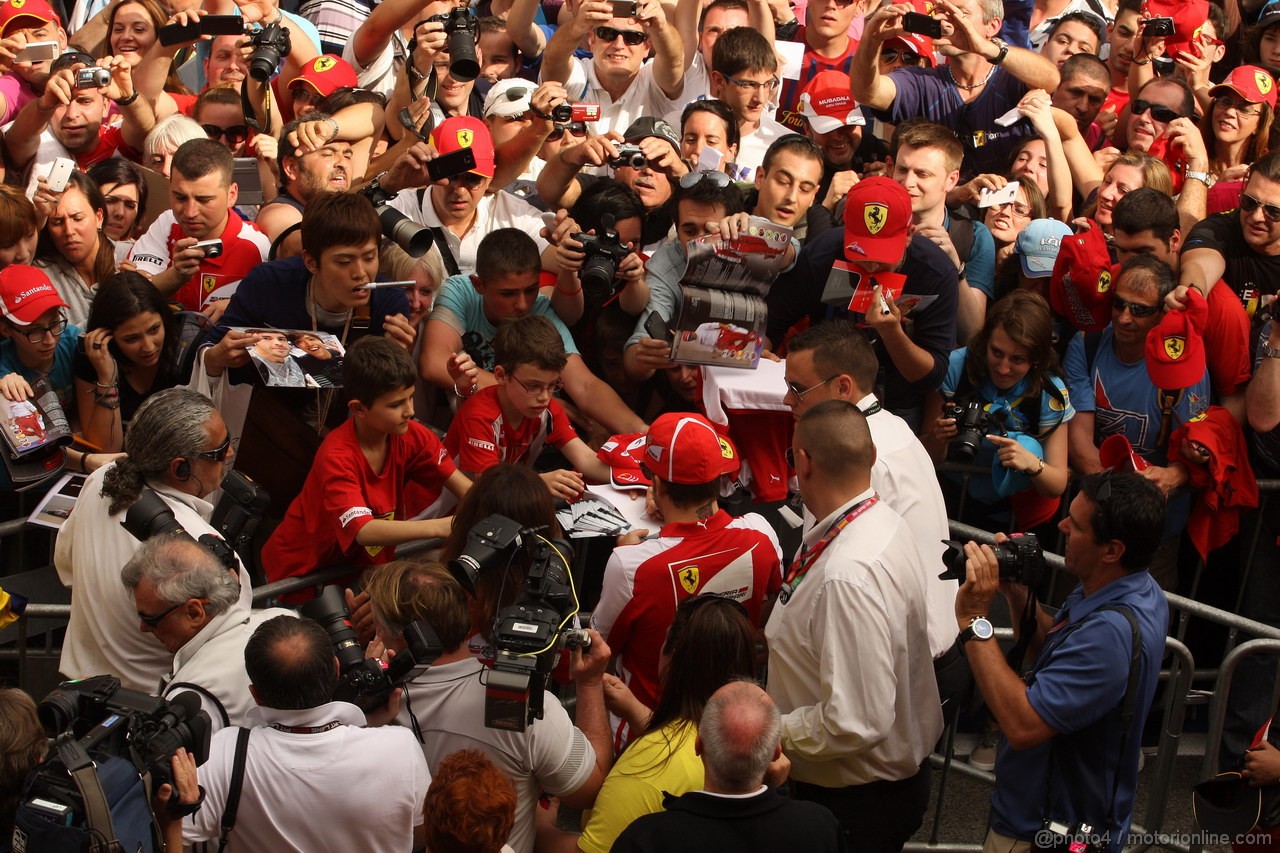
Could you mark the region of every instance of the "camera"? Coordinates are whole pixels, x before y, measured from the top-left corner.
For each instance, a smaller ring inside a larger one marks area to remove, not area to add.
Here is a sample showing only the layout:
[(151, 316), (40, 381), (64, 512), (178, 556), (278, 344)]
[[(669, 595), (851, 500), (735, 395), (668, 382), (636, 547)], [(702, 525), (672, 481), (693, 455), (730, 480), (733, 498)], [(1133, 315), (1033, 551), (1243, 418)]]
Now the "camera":
[(192, 247), (201, 251), (206, 258), (219, 258), (223, 253), (224, 247), (221, 239), (211, 239), (198, 242)]
[(496, 614), (493, 632), (492, 664), (486, 680), (485, 726), (501, 730), (522, 731), (543, 713), (543, 691), (561, 648), (590, 648), (589, 632), (566, 627), (579, 609), (571, 568), (574, 552), (565, 540), (542, 537), (538, 528), (524, 528), (510, 518), (494, 514), (480, 521), (469, 533), (463, 552), (447, 565), (451, 573), (468, 592), (474, 595), (476, 582), (483, 573), (502, 570), (518, 557), (524, 557), (530, 563), (519, 599)]
[(325, 588), (318, 597), (302, 605), (300, 614), (319, 623), (330, 636), (339, 665), (339, 680), (332, 699), (353, 703), (366, 712), (385, 706), (390, 695), (395, 689), (425, 673), (444, 650), (432, 627), (419, 620), (411, 623), (402, 631), (406, 647), (394, 655), (385, 667), (376, 659), (366, 658), (353, 630), (341, 587), (332, 585)]
[[(208, 550), (229, 570), (238, 572), (240, 566), (235, 554), (248, 555), (252, 538), (270, 500), (269, 494), (248, 477), (233, 470), (226, 474), (221, 482), (222, 495), (213, 511), (211, 523), (220, 535), (206, 534), (192, 538), (178, 521), (170, 508), (154, 490), (144, 486), (136, 500), (127, 510), (121, 524), (134, 538), (142, 542), (156, 535), (180, 534), (193, 539)], [(245, 556), (246, 566), (251, 561)]]
[(963, 404), (949, 403), (944, 406), (941, 417), (955, 419), (958, 434), (951, 440), (951, 453), (959, 462), (972, 462), (986, 435), (994, 431), (1004, 433), (1003, 428), (999, 420), (990, 412), (986, 410), (983, 403), (977, 400), (970, 400)]
[(411, 257), (418, 258), (424, 255), (431, 247), (433, 240), (430, 229), (390, 206), (389, 202), (396, 198), (396, 194), (384, 191), (376, 180), (359, 191), (373, 204), (382, 226), (383, 235), (396, 243)]
[(554, 121), (562, 124), (572, 122), (591, 122), (598, 121), (600, 117), (600, 108), (598, 104), (581, 103), (577, 104), (561, 103), (551, 109), (551, 116)]
[(648, 164), (647, 158), (638, 146), (633, 144), (625, 144), (617, 147), (615, 156), (606, 161), (608, 166), (615, 169), (625, 167), (629, 167), (637, 170), (646, 168)]
[(248, 63), (248, 74), (256, 80), (263, 83), (269, 81), (276, 72), (283, 58), (287, 57), (291, 51), (291, 39), (289, 30), (277, 22), (264, 26), (253, 34), (249, 42), (253, 50)]
[[(1044, 558), (1044, 553), (1036, 535), (1031, 533), (1011, 533), (1007, 541), (992, 546), (997, 560), (1000, 579), (1023, 584), (1037, 589), (1047, 574), (1047, 565)], [(946, 569), (938, 577), (942, 580), (956, 580), (963, 583), (966, 577), (966, 557), (964, 551), (964, 543), (952, 540), (942, 540), (948, 546), (942, 558)]]
[(240, 556), (246, 566), (251, 565), (253, 553), (252, 543), (261, 520), (265, 517), (271, 501), (269, 493), (249, 477), (233, 469), (225, 475), (221, 484), (222, 495), (215, 506), (210, 521), (211, 525), (222, 534), (223, 538)]
[(448, 14), (431, 16), (426, 20), (443, 23), (447, 41), (445, 49), (450, 57), (449, 75), (459, 82), (467, 82), (473, 80), (478, 76), (480, 68), (476, 55), (476, 43), (479, 31), (478, 19), (465, 8), (456, 8)]
[(107, 87), (110, 83), (111, 77), (109, 69), (97, 67), (85, 67), (78, 70), (75, 77), (74, 88), (79, 89)]
[(602, 226), (594, 236), (584, 233), (573, 234), (573, 239), (581, 243), (586, 256), (579, 275), (587, 302), (594, 306), (603, 305), (616, 291), (614, 284), (618, 264), (631, 253), (631, 249), (622, 242), (617, 231), (613, 228), (614, 218), (610, 213), (601, 217)]

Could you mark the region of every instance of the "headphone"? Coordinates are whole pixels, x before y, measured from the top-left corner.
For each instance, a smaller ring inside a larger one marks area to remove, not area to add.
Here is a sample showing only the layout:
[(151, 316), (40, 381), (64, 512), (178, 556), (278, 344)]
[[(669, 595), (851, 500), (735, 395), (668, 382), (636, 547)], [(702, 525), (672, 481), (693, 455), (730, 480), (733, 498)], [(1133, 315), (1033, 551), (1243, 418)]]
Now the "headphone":
[(191, 465), (189, 460), (179, 456), (177, 465), (175, 469), (175, 476), (180, 480), (187, 481), (191, 476)]

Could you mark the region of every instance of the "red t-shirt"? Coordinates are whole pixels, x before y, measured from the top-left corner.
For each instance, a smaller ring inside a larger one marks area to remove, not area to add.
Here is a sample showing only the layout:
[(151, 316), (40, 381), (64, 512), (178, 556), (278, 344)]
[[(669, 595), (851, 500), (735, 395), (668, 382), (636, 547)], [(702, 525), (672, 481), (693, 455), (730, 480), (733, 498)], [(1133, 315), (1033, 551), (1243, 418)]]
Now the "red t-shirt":
[(1241, 300), (1229, 285), (1220, 279), (1207, 295), (1208, 319), (1203, 336), (1212, 391), (1219, 396), (1233, 394), (1251, 378), (1252, 367), (1250, 319)]
[(404, 436), (390, 436), (383, 472), (375, 473), (361, 450), (352, 420), (348, 420), (327, 436), (318, 451), (300, 495), (294, 499), (285, 516), (262, 550), (262, 561), (269, 582), (306, 574), (318, 568), (342, 562), (360, 566), (384, 563), (394, 559), (394, 546), (360, 546), (355, 539), (361, 528), (373, 519), (407, 520), (405, 493), (409, 482), (438, 493), (456, 468), (437, 438), (425, 427), (413, 420)]
[[(221, 256), (203, 258), (197, 273), (177, 290), (172, 299), (186, 310), (200, 311), (212, 300), (230, 298), (241, 280), (253, 269), (266, 260), (270, 249), (270, 241), (254, 224), (243, 220), (234, 210), (230, 210), (225, 228), (218, 238), (222, 241), (223, 249)], [(140, 272), (155, 276), (172, 267), (173, 247), (176, 242), (188, 236), (171, 211), (166, 209), (132, 247), (130, 258)]]
[(548, 407), (539, 418), (524, 418), (519, 426), (513, 426), (504, 415), (497, 397), (498, 386), (494, 385), (478, 391), (461, 404), (451, 424), (445, 439), (445, 448), (459, 469), (476, 475), (501, 462), (531, 466), (547, 443), (559, 450), (577, 436), (560, 403), (552, 397)]

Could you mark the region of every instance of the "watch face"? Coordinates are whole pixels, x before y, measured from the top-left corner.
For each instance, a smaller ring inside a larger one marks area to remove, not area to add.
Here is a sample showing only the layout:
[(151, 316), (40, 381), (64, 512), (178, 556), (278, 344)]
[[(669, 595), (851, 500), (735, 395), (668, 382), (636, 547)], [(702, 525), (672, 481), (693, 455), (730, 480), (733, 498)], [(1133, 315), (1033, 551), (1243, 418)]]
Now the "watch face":
[(971, 625), (975, 638), (982, 640), (990, 639), (994, 634), (994, 627), (986, 618), (978, 618)]

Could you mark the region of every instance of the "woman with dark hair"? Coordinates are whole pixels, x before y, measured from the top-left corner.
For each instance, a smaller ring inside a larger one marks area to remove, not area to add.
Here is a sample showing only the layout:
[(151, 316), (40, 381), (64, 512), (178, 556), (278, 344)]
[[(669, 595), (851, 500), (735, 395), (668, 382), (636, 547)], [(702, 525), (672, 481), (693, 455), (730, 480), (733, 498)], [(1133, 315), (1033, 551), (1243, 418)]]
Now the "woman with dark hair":
[(0, 270), (11, 264), (31, 264), (35, 256), (39, 230), (37, 212), (31, 201), (16, 187), (0, 184)]
[(112, 452), (123, 450), (124, 433), (138, 408), (147, 397), (156, 392), (173, 387), (186, 379), (175, 375), (173, 366), (176, 341), (176, 321), (168, 303), (149, 281), (136, 272), (127, 271), (111, 275), (99, 288), (89, 311), (87, 329), (73, 358), (77, 404), (84, 438), (101, 451)]
[(703, 787), (703, 767), (694, 746), (703, 709), (714, 692), (730, 681), (756, 678), (755, 630), (745, 608), (733, 599), (706, 594), (689, 598), (679, 605), (663, 646), (660, 673), (662, 692), (650, 715), (618, 681), (606, 679), (606, 694), (612, 710), (629, 718), (634, 731), (645, 731), (626, 746), (611, 770), (597, 798), (578, 845), (586, 853), (606, 853), (622, 830), (639, 816), (662, 811), (664, 792), (677, 796)]
[(72, 171), (65, 190), (60, 194), (49, 215), (39, 240), (36, 266), (44, 270), (51, 282), (68, 306), (68, 319), (73, 325), (86, 328), (90, 304), (99, 284), (116, 271), (114, 245), (102, 230), (107, 211), (105, 199), (97, 184), (82, 172)]
[(1237, 207), (1250, 165), (1270, 151), (1276, 94), (1273, 82), (1264, 95), (1257, 81), (1271, 79), (1269, 72), (1257, 66), (1247, 65), (1234, 68), (1227, 79), (1210, 89), (1211, 105), (1202, 119), (1200, 127), (1209, 156), (1209, 173), (1216, 189), (1210, 196), (1207, 213), (1221, 212)]
[[(1026, 290), (1015, 291), (994, 304), (981, 331), (965, 347), (952, 352), (948, 373), (940, 389), (926, 397), (924, 423), (934, 425), (922, 439), (935, 461), (942, 461), (961, 432), (960, 422), (981, 414), (991, 420), (979, 430), (970, 460), (991, 474), (975, 473), (969, 479), (965, 517), (970, 523), (1004, 525), (995, 529), (1028, 529), (1053, 518), (1068, 481), (1068, 431), (1062, 427), (1074, 416), (1053, 345), (1051, 310), (1042, 296)], [(943, 410), (944, 400), (970, 413), (956, 418)]]
[(734, 113), (726, 103), (717, 99), (705, 99), (689, 103), (681, 113), (680, 135), (681, 139), (680, 156), (692, 170), (698, 170), (703, 150), (708, 147), (722, 154), (720, 170), (732, 174), (730, 166), (736, 159), (740, 141), (740, 132)]
[(144, 218), (148, 197), (147, 185), (137, 166), (124, 158), (110, 158), (95, 164), (88, 169), (87, 174), (101, 190), (106, 204), (107, 213), (103, 223), (103, 231), (116, 245), (117, 261), (124, 259), (136, 238), (141, 232), (140, 225)]

